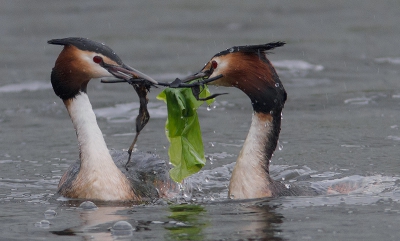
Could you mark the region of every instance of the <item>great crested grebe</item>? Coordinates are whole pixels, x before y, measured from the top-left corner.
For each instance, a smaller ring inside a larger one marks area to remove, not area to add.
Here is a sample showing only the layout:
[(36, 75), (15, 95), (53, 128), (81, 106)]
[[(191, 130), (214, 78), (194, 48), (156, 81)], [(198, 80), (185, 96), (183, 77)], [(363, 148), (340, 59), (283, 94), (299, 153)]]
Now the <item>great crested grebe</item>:
[(273, 153), (276, 148), (281, 128), (281, 113), (287, 98), (287, 94), (274, 68), (266, 56), (267, 52), (277, 47), (283, 46), (285, 42), (275, 42), (261, 45), (238, 46), (230, 48), (215, 55), (211, 59), (200, 72), (185, 78), (187, 80), (199, 78), (212, 78), (219, 75), (223, 75), (219, 79), (209, 83), (213, 85), (231, 87), (235, 87), (241, 90), (250, 98), (254, 112), (249, 132), (238, 157), (230, 179), (229, 190), (228, 194), (230, 198), (237, 199), (243, 199), (292, 195), (315, 195), (314, 189), (306, 188), (302, 189), (292, 185), (289, 189), (282, 183), (272, 179), (269, 174), (269, 164)]
[(110, 77), (120, 74), (117, 69), (101, 67), (98, 63), (101, 58), (106, 64), (124, 66), (134, 78), (144, 79), (154, 83), (153, 79), (126, 65), (122, 61), (110, 48), (103, 44), (84, 38), (66, 38), (62, 39), (54, 39), (47, 42), (51, 44), (64, 46), (56, 61), (51, 74), (51, 81), (54, 91), (64, 102), (76, 132), (80, 151), (78, 162), (70, 166), (61, 179), (58, 186), (58, 194), (70, 198), (76, 198), (102, 200), (128, 200), (139, 201), (154, 198), (167, 196), (173, 182), (169, 180), (168, 171), (165, 161), (158, 159), (151, 154), (143, 153), (134, 153), (130, 165), (129, 171), (125, 170), (124, 166), (128, 157), (128, 153), (113, 151), (114, 161), (108, 149), (98, 124), (86, 91), (88, 82), (93, 78)]

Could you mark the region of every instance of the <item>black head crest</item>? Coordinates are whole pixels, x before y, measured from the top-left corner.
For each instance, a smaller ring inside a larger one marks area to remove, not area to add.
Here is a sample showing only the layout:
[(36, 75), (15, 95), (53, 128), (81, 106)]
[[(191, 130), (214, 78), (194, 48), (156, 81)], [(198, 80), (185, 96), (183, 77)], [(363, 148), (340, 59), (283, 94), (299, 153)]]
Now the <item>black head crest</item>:
[(265, 53), (268, 51), (281, 46), (285, 45), (285, 42), (284, 42), (278, 41), (280, 42), (273, 42), (265, 44), (257, 45), (252, 45), (236, 46), (229, 48), (216, 54), (214, 57), (225, 55), (231, 53), (237, 52), (250, 53), (256, 53), (256, 54), (261, 52)]
[(109, 58), (119, 64), (123, 64), (121, 59), (119, 57), (111, 48), (106, 45), (105, 44), (94, 41), (87, 38), (75, 37), (67, 37), (69, 38), (57, 39), (53, 39), (48, 41), (49, 44), (68, 46), (71, 45), (76, 47), (81, 50), (85, 51), (89, 51), (99, 53)]

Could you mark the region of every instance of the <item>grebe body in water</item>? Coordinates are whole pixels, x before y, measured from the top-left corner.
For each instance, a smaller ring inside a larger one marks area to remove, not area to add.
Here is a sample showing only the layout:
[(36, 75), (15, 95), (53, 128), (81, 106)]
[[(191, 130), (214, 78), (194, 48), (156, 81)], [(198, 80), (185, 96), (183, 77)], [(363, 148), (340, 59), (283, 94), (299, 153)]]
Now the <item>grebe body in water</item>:
[(300, 188), (293, 185), (289, 188), (279, 181), (274, 181), (269, 174), (269, 165), (272, 155), (276, 148), (281, 128), (281, 115), (284, 104), (287, 98), (287, 94), (273, 66), (266, 56), (267, 51), (284, 45), (283, 41), (261, 45), (236, 46), (216, 54), (204, 67), (201, 71), (184, 79), (189, 80), (201, 77), (210, 78), (221, 75), (223, 76), (219, 79), (208, 84), (220, 86), (235, 87), (244, 92), (250, 99), (254, 111), (249, 132), (237, 159), (230, 181), (228, 194), (230, 198), (237, 199), (243, 199), (292, 195), (316, 195), (316, 192), (310, 188)]
[(92, 199), (97, 200), (128, 200), (139, 201), (168, 196), (169, 186), (172, 182), (169, 178), (166, 163), (150, 154), (144, 153), (133, 153), (128, 172), (124, 166), (128, 157), (128, 153), (113, 151), (114, 161), (108, 149), (98, 124), (86, 91), (88, 82), (93, 78), (110, 77), (118, 74), (118, 70), (110, 68), (105, 69), (98, 64), (100, 56), (104, 63), (129, 69), (134, 78), (143, 79), (154, 82), (151, 78), (124, 64), (121, 60), (110, 48), (103, 44), (84, 38), (65, 38), (63, 39), (54, 39), (47, 42), (51, 44), (64, 46), (56, 61), (51, 74), (51, 81), (54, 91), (62, 100), (66, 107), (76, 132), (79, 146), (79, 160), (66, 171), (59, 182), (58, 189), (59, 194), (68, 198)]

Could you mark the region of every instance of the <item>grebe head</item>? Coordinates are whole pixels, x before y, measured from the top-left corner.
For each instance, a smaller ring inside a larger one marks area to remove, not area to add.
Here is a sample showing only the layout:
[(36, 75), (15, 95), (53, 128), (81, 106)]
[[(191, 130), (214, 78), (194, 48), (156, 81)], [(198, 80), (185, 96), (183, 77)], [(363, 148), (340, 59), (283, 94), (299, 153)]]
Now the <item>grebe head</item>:
[(216, 54), (205, 65), (200, 72), (186, 78), (185, 81), (201, 77), (211, 78), (222, 74), (221, 78), (208, 84), (220, 86), (233, 87), (238, 88), (248, 95), (252, 102), (253, 107), (256, 112), (261, 112), (268, 113), (278, 108), (282, 109), (287, 96), (284, 88), (270, 61), (266, 57), (267, 51), (284, 45), (284, 42), (276, 42), (260, 45), (236, 46)]
[[(57, 96), (64, 100), (72, 98), (81, 91), (86, 92), (87, 85), (91, 78), (111, 77), (119, 75), (129, 70), (129, 75), (134, 78), (141, 79), (145, 79), (152, 82), (156, 81), (144, 74), (123, 63), (117, 54), (109, 47), (104, 44), (85, 38), (75, 37), (70, 37), (68, 38), (48, 40), (48, 44), (63, 45), (64, 48), (57, 58), (56, 62), (51, 74), (51, 82), (54, 90)], [(106, 65), (106, 67), (98, 64), (103, 61)]]

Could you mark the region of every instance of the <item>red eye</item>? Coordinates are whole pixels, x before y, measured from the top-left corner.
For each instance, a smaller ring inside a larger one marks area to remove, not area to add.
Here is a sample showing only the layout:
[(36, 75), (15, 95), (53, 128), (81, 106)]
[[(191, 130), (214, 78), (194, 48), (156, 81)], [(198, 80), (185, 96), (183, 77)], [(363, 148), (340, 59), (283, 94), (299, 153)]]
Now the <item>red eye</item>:
[(102, 62), (102, 60), (103, 62), (102, 57), (98, 56), (94, 56), (93, 59), (94, 62), (98, 64)]
[(218, 64), (214, 59), (211, 63), (212, 68), (215, 69), (217, 68)]

